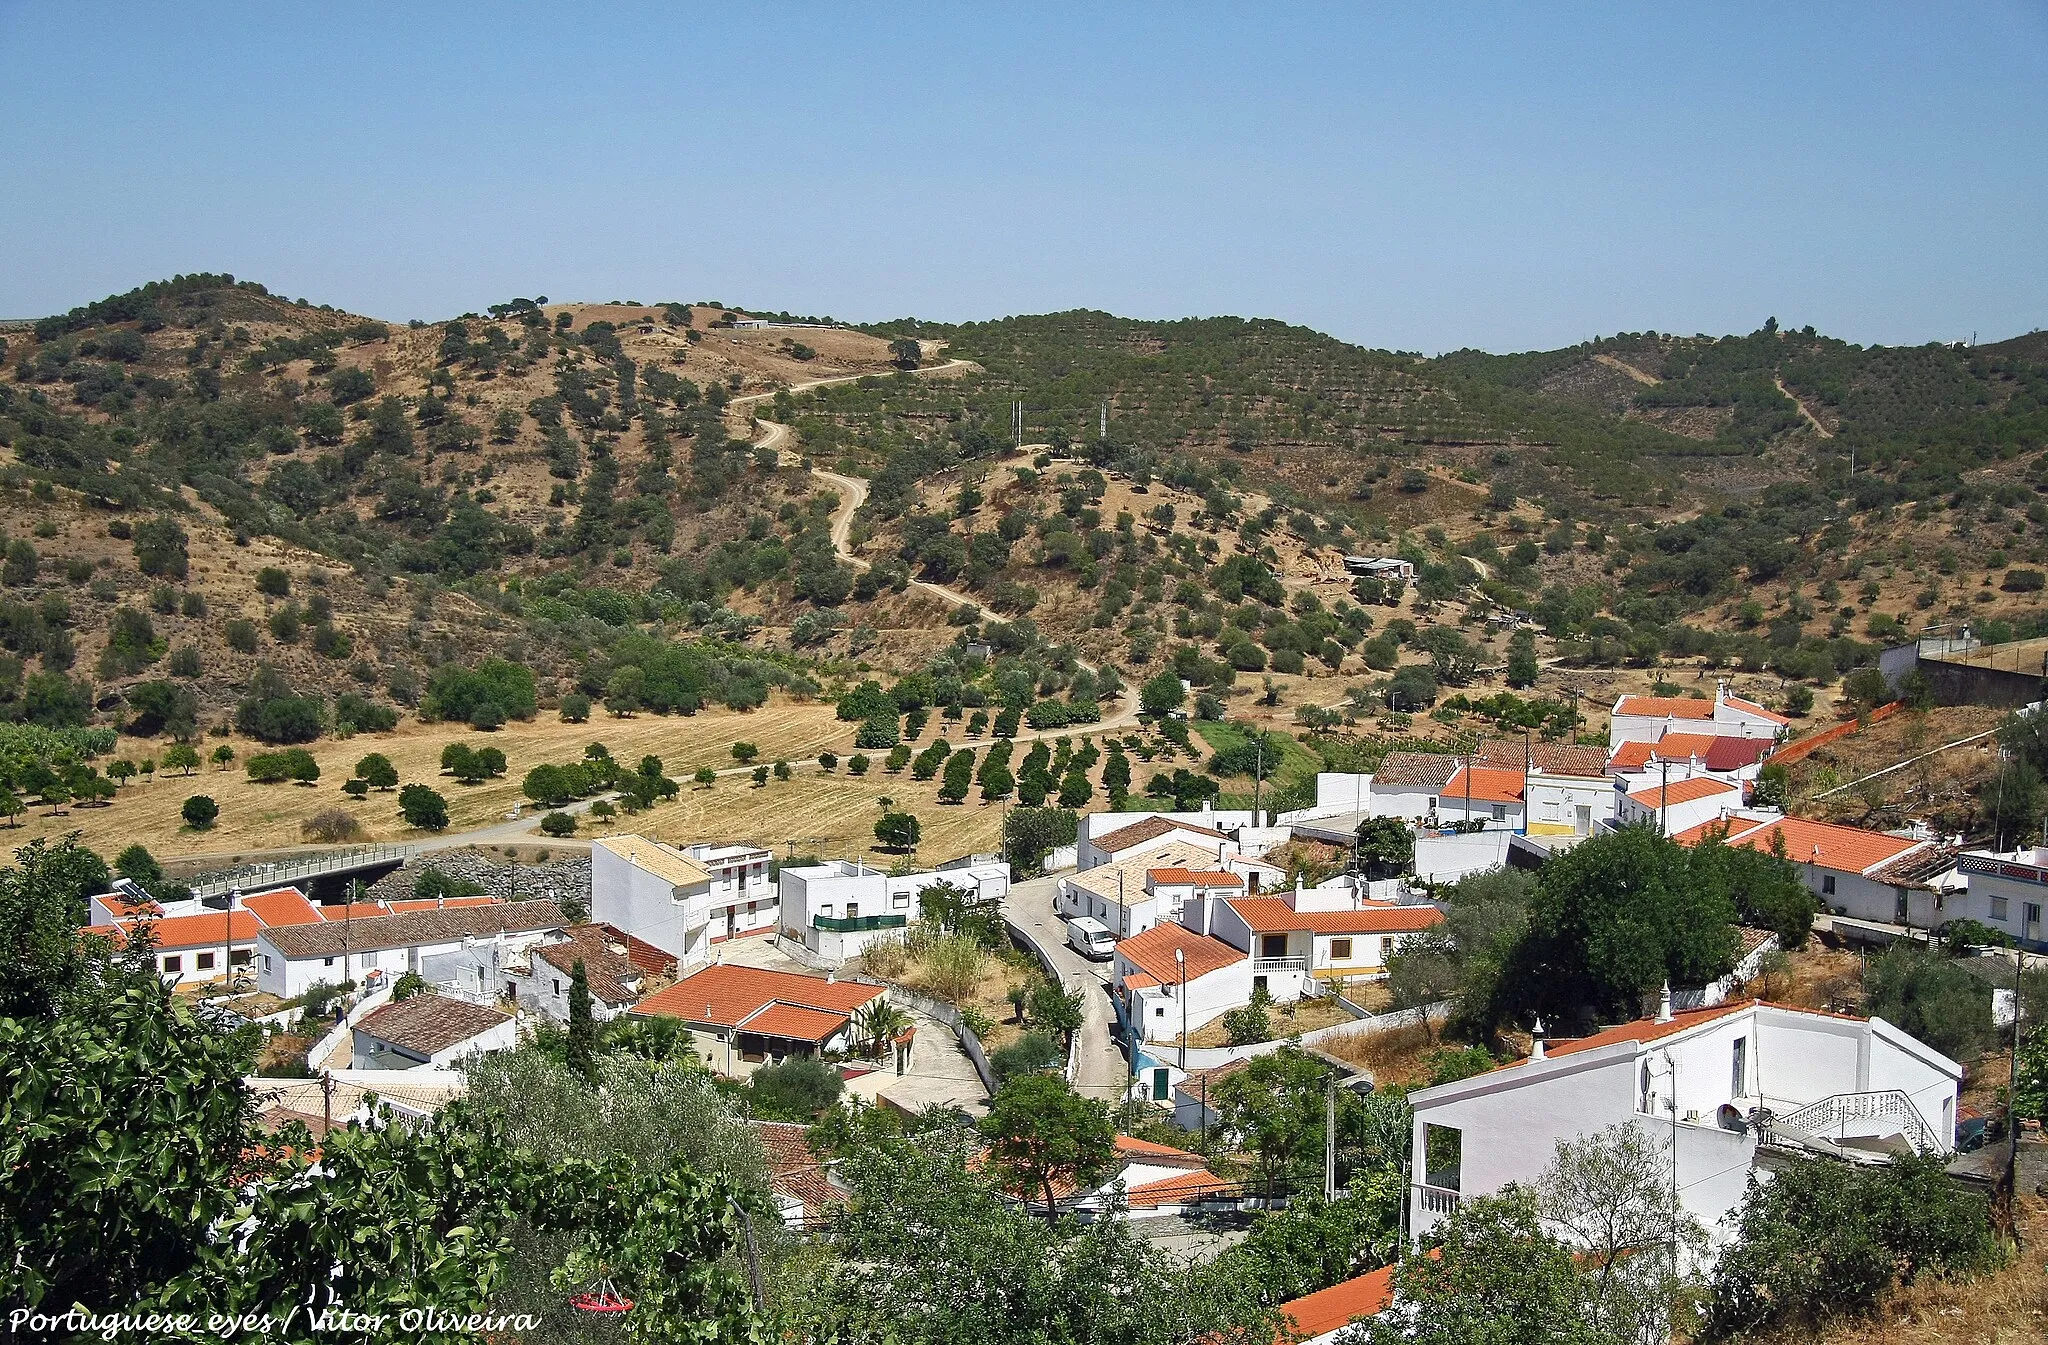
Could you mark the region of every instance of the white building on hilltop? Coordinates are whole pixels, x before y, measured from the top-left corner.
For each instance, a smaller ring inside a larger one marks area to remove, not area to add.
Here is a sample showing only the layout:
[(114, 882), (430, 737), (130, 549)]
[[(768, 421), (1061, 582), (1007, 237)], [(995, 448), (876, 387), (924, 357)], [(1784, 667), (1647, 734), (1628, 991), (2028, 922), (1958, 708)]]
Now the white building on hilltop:
[(1681, 1202), (1719, 1244), (1732, 1235), (1724, 1220), (1742, 1201), (1750, 1174), (1817, 1153), (1858, 1161), (1881, 1161), (1902, 1152), (1945, 1153), (1953, 1149), (1960, 1065), (1881, 1019), (1858, 1019), (1749, 1001), (1673, 1014), (1667, 996), (1663, 1012), (1577, 1040), (1543, 1045), (1526, 1061), (1408, 1095), (1414, 1110), (1411, 1230), (1419, 1239), (1468, 1197), (1495, 1193), (1510, 1183), (1532, 1184), (1552, 1161), (1557, 1144), (1629, 1121), (1671, 1144)]
[(1777, 739), (1791, 724), (1787, 718), (1730, 692), (1726, 681), (1720, 681), (1713, 699), (1670, 696), (1623, 695), (1611, 709), (1609, 748), (1611, 754), (1625, 742), (1636, 741), (1656, 743), (1668, 733), (1705, 734), (1721, 737)]

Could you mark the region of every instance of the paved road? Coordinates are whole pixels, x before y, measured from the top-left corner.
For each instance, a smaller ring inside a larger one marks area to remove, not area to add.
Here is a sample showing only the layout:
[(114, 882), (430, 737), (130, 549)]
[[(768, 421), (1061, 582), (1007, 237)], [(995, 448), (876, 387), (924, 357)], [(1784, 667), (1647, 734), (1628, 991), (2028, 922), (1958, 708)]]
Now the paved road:
[(1079, 1037), (1076, 1091), (1112, 1102), (1120, 1102), (1126, 1094), (1129, 1066), (1114, 1040), (1114, 1016), (1107, 985), (1111, 963), (1086, 960), (1065, 942), (1065, 923), (1052, 912), (1052, 900), (1057, 887), (1057, 879), (1049, 877), (1013, 884), (1003, 902), (1004, 915), (1027, 931), (1045, 948), (1068, 988), (1084, 992), (1084, 1021)]

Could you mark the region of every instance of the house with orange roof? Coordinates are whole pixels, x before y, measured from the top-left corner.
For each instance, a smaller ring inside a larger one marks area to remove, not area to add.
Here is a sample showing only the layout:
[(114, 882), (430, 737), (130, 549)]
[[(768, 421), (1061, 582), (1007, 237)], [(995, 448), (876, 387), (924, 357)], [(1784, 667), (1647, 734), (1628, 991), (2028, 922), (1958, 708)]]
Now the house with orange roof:
[(1393, 1280), (1398, 1267), (1390, 1264), (1279, 1305), (1278, 1311), (1294, 1345), (1333, 1345), (1351, 1324), (1379, 1315), (1393, 1302)]
[(1262, 986), (1278, 1001), (1322, 994), (1323, 984), (1384, 977), (1387, 956), (1402, 940), (1440, 925), (1444, 916), (1434, 905), (1363, 900), (1351, 888), (1307, 888), (1297, 883), (1295, 890), (1259, 897), (1235, 897), (1210, 902), (1187, 921), (1197, 929), (1244, 951), (1251, 959), (1253, 987)]
[(1730, 1221), (1753, 1174), (1767, 1181), (1775, 1163), (1817, 1155), (1873, 1164), (1903, 1153), (1951, 1153), (1962, 1066), (1889, 1023), (1747, 1000), (1674, 1013), (1667, 987), (1658, 1013), (1568, 1041), (1547, 1041), (1538, 1023), (1537, 1045), (1528, 1058), (1461, 1081), (1413, 1091), (1411, 1230), (1419, 1240), (1467, 1198), (1495, 1193), (1510, 1183), (1533, 1184), (1553, 1159), (1558, 1145), (1621, 1123), (1638, 1125), (1664, 1147), (1682, 1203), (1719, 1245), (1733, 1235)]
[(1777, 853), (1792, 864), (1807, 887), (1830, 912), (1855, 919), (1931, 929), (1961, 916), (1955, 904), (1965, 883), (1955, 878), (1955, 849), (1927, 840), (1758, 811), (1736, 811), (1702, 821), (1673, 835), (1688, 847), (1715, 837), (1723, 843)]
[(322, 922), (324, 911), (293, 886), (244, 897), (235, 891), (220, 905), (194, 898), (160, 904), (130, 880), (116, 879), (109, 893), (92, 896), (88, 906), (94, 920), (83, 932), (121, 946), (140, 925), (147, 924), (155, 942), (159, 972), (172, 984), (205, 984), (252, 968), (257, 936), (264, 929)]
[(1625, 781), (1617, 780), (1616, 826), (1648, 825), (1666, 834), (1677, 834), (1744, 804), (1743, 790), (1737, 785), (1718, 776), (1700, 775), (1662, 779), (1624, 793)]
[(1173, 920), (1117, 942), (1112, 963), (1112, 988), (1125, 1024), (1137, 1024), (1145, 1041), (1173, 1041), (1184, 1030), (1194, 1032), (1230, 1010), (1250, 1004), (1254, 982), (1253, 961), (1247, 950)]
[(1436, 796), (1434, 814), (1439, 825), (1447, 826), (1477, 821), (1484, 829), (1518, 831), (1526, 829), (1525, 773), (1521, 770), (1461, 764)]
[(757, 1067), (796, 1055), (812, 1055), (853, 1046), (853, 1019), (868, 1003), (887, 1000), (889, 988), (817, 976), (719, 963), (699, 970), (638, 1002), (630, 1012), (637, 1017), (667, 1017), (679, 1019), (691, 1030), (706, 1064), (729, 1077), (743, 1077)]
[[(1235, 1207), (1242, 1194), (1241, 1184), (1212, 1172), (1203, 1156), (1160, 1143), (1121, 1134), (1115, 1136), (1115, 1154), (1110, 1172), (1094, 1185), (1081, 1185), (1069, 1180), (1054, 1181), (1053, 1198), (1058, 1209), (1088, 1222), (1102, 1217), (1120, 1202), (1125, 1219), (1137, 1220)], [(1010, 1199), (1044, 1210), (1044, 1192), (1006, 1191)], [(986, 1159), (979, 1153), (970, 1160), (970, 1167), (979, 1168)]]
[(1670, 733), (1677, 733), (1776, 740), (1786, 732), (1791, 722), (1786, 717), (1730, 692), (1727, 681), (1718, 681), (1714, 697), (1625, 695), (1618, 698), (1610, 712), (1609, 754), (1628, 741), (1657, 742)]
[[(1230, 843), (1195, 844), (1180, 838), (1152, 846), (1142, 846), (1111, 862), (1059, 876), (1053, 908), (1064, 920), (1085, 917), (1099, 920), (1117, 938), (1129, 937), (1164, 922), (1176, 921), (1187, 904), (1214, 892), (1240, 893), (1276, 883), (1283, 872), (1275, 866), (1240, 855)], [(1164, 882), (1154, 881), (1153, 874), (1175, 875)]]

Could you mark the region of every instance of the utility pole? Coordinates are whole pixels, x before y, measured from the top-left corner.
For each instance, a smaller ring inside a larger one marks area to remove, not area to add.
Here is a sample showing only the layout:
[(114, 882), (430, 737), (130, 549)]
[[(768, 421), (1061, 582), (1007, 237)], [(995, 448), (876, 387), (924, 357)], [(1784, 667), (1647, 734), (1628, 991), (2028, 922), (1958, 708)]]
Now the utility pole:
[(330, 1072), (323, 1068), (321, 1076), (321, 1087), (323, 1099), (323, 1138), (332, 1128), (332, 1114), (333, 1080)]
[(2014, 980), (2014, 1014), (2012, 1048), (2010, 1053), (2005, 1124), (2007, 1132), (2007, 1155), (2002, 1175), (1994, 1194), (1993, 1209), (1995, 1224), (2001, 1225), (2017, 1247), (2019, 1243), (2019, 1224), (2016, 1208), (2016, 1168), (2018, 1135), (2014, 1100), (2017, 1088), (2017, 1061), (2023, 1038), (2023, 1002), (2021, 991), (2023, 981), (2025, 949), (2018, 949)]
[(1325, 1140), (1325, 1170), (1324, 1197), (1326, 1202), (1335, 1202), (1337, 1189), (1336, 1174), (1336, 1158), (1337, 1146), (1336, 1123), (1337, 1108), (1336, 1104), (1337, 1090), (1336, 1076), (1333, 1072), (1326, 1081), (1325, 1112), (1326, 1131)]
[(1256, 742), (1255, 762), (1255, 783), (1254, 814), (1253, 822), (1254, 826), (1262, 825), (1260, 815), (1262, 792), (1264, 731), (1254, 730), (1260, 734)]
[(1179, 982), (1177, 991), (1181, 1009), (1181, 1025), (1178, 1066), (1184, 1077), (1186, 1070), (1187, 1030), (1187, 1017), (1185, 951), (1181, 949), (1176, 949), (1175, 956)]
[(1665, 836), (1669, 836), (1668, 817), (1668, 775), (1670, 763), (1668, 759), (1660, 761), (1659, 834)]

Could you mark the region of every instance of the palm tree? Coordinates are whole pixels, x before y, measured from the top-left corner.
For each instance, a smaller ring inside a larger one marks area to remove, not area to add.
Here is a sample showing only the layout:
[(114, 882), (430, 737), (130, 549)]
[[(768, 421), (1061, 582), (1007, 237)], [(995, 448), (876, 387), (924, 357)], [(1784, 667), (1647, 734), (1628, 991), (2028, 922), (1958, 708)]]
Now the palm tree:
[(879, 1055), (886, 1045), (912, 1024), (907, 1014), (883, 997), (878, 997), (856, 1011), (853, 1022), (856, 1035), (866, 1043), (869, 1055)]

